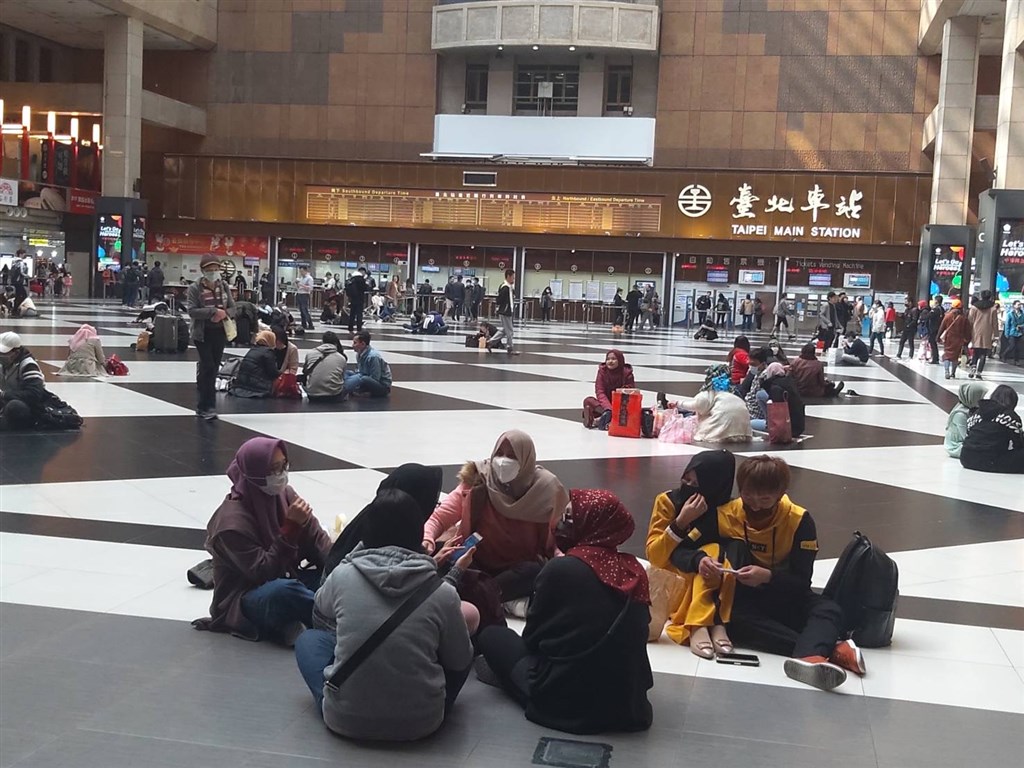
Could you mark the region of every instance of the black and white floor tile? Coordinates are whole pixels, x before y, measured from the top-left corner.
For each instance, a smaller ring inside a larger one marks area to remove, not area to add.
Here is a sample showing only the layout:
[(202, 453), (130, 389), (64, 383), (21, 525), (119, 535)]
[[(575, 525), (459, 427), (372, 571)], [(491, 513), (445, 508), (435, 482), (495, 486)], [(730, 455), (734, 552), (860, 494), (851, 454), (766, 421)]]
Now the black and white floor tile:
[[(407, 461), (442, 464), (449, 489), (463, 460), (487, 456), (499, 432), (516, 426), (534, 436), (540, 461), (571, 487), (604, 487), (619, 493), (638, 521), (629, 549), (640, 555), (653, 496), (675, 484), (688, 457), (708, 447), (612, 438), (581, 427), (578, 412), (606, 348), (623, 349), (649, 404), (658, 390), (673, 396), (694, 395), (708, 365), (724, 360), (729, 342), (696, 342), (680, 329), (615, 336), (603, 327), (530, 324), (517, 330), (518, 357), (466, 348), (459, 330), (443, 337), (411, 337), (393, 325), (370, 324), (374, 343), (391, 363), (396, 385), (389, 401), (360, 400), (327, 407), (296, 401), (248, 401), (219, 395), (221, 420), (206, 424), (193, 416), (195, 352), (167, 355), (136, 353), (133, 315), (110, 304), (78, 302), (45, 307), (37, 319), (5, 321), (2, 330), (16, 330), (43, 364), (50, 388), (87, 419), (82, 432), (0, 437), (0, 766), (357, 765), (528, 766), (538, 737), (557, 736), (527, 722), (497, 691), (470, 680), (451, 724), (424, 744), (393, 749), (348, 744), (325, 733), (287, 651), (193, 631), (187, 622), (206, 613), (209, 596), (186, 585), (184, 571), (202, 557), (203, 528), (228, 487), (223, 472), (240, 443), (256, 434), (279, 437), (289, 444), (293, 483), (328, 529), (360, 509), (389, 469)], [(982, 741), (992, 766), (1019, 765), (1024, 694), (1024, 487), (1019, 478), (972, 473), (946, 457), (941, 444), (946, 416), (959, 383), (944, 380), (939, 366), (875, 357), (867, 367), (832, 371), (860, 396), (808, 404), (808, 439), (782, 448), (760, 442), (728, 447), (741, 456), (778, 450), (794, 468), (793, 498), (815, 514), (822, 548), (814, 583), (823, 585), (851, 531), (861, 529), (900, 563), (902, 597), (893, 647), (866, 651), (869, 673), (828, 695), (799, 686), (782, 675), (782, 659), (763, 655), (760, 668), (735, 668), (702, 661), (665, 639), (648, 647), (656, 675), (654, 728), (648, 734), (597, 738), (614, 747), (612, 765), (701, 764), (891, 766), (957, 765), (974, 758)], [(128, 377), (81, 381), (58, 377), (68, 338), (82, 321), (98, 327), (104, 347), (128, 363)], [(1024, 392), (1024, 369), (992, 363), (987, 378)]]

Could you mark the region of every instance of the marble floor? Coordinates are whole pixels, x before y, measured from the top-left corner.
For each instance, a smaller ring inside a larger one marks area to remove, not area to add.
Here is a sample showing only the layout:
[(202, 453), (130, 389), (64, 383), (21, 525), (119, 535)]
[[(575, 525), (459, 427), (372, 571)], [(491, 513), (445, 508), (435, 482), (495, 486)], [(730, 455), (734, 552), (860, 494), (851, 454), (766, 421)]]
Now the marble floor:
[[(3, 321), (1, 330), (16, 330), (44, 367), (48, 386), (86, 417), (82, 432), (0, 436), (0, 767), (99, 766), (529, 766), (541, 737), (573, 738), (532, 725), (496, 690), (470, 679), (448, 724), (425, 743), (386, 747), (345, 742), (325, 730), (287, 650), (194, 631), (187, 622), (206, 613), (210, 595), (188, 586), (184, 571), (203, 557), (204, 525), (228, 486), (223, 472), (241, 441), (260, 434), (288, 442), (293, 484), (328, 528), (363, 507), (388, 469), (410, 460), (443, 465), (448, 490), (462, 461), (487, 455), (500, 431), (517, 426), (534, 436), (540, 461), (570, 487), (601, 487), (616, 491), (639, 522), (627, 549), (640, 555), (653, 497), (676, 484), (689, 456), (713, 446), (612, 438), (579, 425), (579, 408), (606, 348), (622, 348), (650, 405), (656, 391), (694, 395), (707, 365), (724, 360), (729, 342), (695, 342), (681, 330), (658, 330), (614, 337), (606, 327), (532, 323), (518, 329), (516, 358), (464, 347), (462, 334), (417, 338), (392, 325), (367, 326), (394, 371), (395, 388), (389, 401), (353, 401), (327, 407), (296, 401), (246, 401), (219, 395), (220, 421), (205, 424), (193, 416), (195, 350), (173, 355), (136, 353), (134, 317), (111, 303), (75, 302), (42, 305), (40, 319)], [(782, 672), (782, 658), (762, 654), (760, 668), (734, 668), (700, 660), (664, 638), (648, 647), (655, 677), (655, 724), (649, 733), (584, 739), (611, 747), (611, 766), (955, 766), (984, 757), (987, 766), (1019, 766), (1024, 742), (1024, 485), (1019, 478), (972, 473), (946, 457), (940, 443), (957, 382), (946, 381), (937, 365), (875, 357), (865, 368), (834, 370), (858, 396), (808, 404), (808, 438), (790, 446), (732, 445), (738, 456), (777, 451), (794, 467), (793, 498), (816, 516), (821, 550), (814, 581), (822, 586), (852, 531), (859, 528), (893, 556), (901, 570), (899, 615), (892, 647), (865, 651), (869, 673), (828, 694), (794, 684)], [(131, 369), (128, 377), (75, 382), (56, 376), (69, 337), (83, 321), (97, 326), (107, 353), (117, 353)], [(986, 379), (1024, 391), (1024, 369), (991, 362)]]

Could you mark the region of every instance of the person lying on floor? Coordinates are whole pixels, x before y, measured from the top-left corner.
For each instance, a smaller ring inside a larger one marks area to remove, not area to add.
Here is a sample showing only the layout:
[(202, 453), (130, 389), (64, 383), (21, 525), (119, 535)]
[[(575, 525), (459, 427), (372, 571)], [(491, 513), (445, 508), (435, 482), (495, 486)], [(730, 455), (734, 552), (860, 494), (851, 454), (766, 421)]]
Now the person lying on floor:
[[(722, 652), (732, 651), (713, 596), (698, 589), (702, 584), (697, 583), (692, 574), (681, 572), (671, 561), (672, 553), (681, 545), (688, 522), (729, 502), (733, 497), (735, 458), (728, 450), (703, 451), (692, 458), (681, 477), (680, 487), (656, 496), (650, 522), (646, 545), (646, 555), (653, 568), (649, 575), (653, 588), (658, 580), (665, 584), (669, 597), (663, 613), (652, 619), (650, 639), (657, 640), (664, 630), (672, 641), (681, 645), (689, 642), (692, 653), (705, 658), (714, 658), (714, 642), (718, 642)], [(683, 582), (674, 588), (672, 575), (680, 576)]]
[(607, 352), (605, 360), (598, 368), (595, 384), (595, 396), (587, 397), (583, 402), (583, 424), (588, 429), (596, 428), (607, 431), (612, 415), (612, 405), (611, 400), (614, 390), (622, 388), (636, 388), (632, 366), (626, 363), (623, 353), (615, 348)]
[[(674, 523), (682, 535), (669, 560), (682, 573), (693, 574), (693, 593), (703, 603), (716, 604), (715, 625), (721, 627), (706, 653), (723, 652), (733, 644), (789, 657), (783, 666), (786, 676), (823, 690), (832, 690), (845, 682), (848, 670), (863, 676), (865, 669), (861, 651), (845, 637), (843, 612), (838, 604), (810, 590), (812, 574), (818, 547), (815, 525), (809, 513), (791, 501), (786, 493), (790, 483), (790, 467), (779, 457), (764, 455), (747, 458), (737, 470), (738, 499), (702, 513), (699, 505), (693, 505)], [(725, 568), (737, 570), (736, 574), (723, 572)]]
[[(205, 546), (213, 559), (214, 587), (209, 617), (192, 622), (197, 629), (228, 632), (249, 640), (269, 639), (290, 646), (303, 628), (312, 625), (313, 591), (320, 584), (320, 569), (331, 546), (330, 538), (313, 515), (310, 505), (297, 494), (288, 482), (288, 459), (285, 442), (267, 437), (256, 437), (247, 441), (240, 447), (227, 471), (233, 487), (209, 521)], [(314, 567), (306, 569), (298, 567), (305, 559)]]
[[(422, 543), (425, 551), (432, 554), (443, 534), (455, 525), (463, 540), (476, 532), (482, 536), (474, 561), (475, 568), (498, 594), (498, 599), (512, 615), (525, 616), (526, 600), (533, 592), (534, 582), (544, 563), (556, 555), (552, 528), (565, 509), (568, 498), (567, 492), (555, 475), (536, 464), (536, 448), (529, 435), (519, 430), (510, 430), (499, 437), (488, 460), (466, 462), (458, 475), (459, 485), (438, 506), (424, 526)], [(477, 606), (485, 616), (490, 614), (490, 606), (478, 604), (481, 594), (464, 592), (463, 597)]]
[[(328, 728), (341, 736), (362, 740), (409, 741), (424, 738), (439, 729), (448, 715), (468, 675), (474, 654), (457, 592), (449, 579), (440, 579), (435, 560), (421, 551), (422, 509), (414, 498), (392, 487), (377, 494), (361, 525), (361, 542), (330, 574), (315, 596), (315, 628), (300, 635), (295, 644), (296, 663)], [(364, 643), (411, 599), (415, 608), (378, 644), (372, 644), (359, 662)], [(469, 567), (474, 554), (472, 549), (452, 567), (456, 574)]]
[(960, 462), (964, 468), (985, 472), (1024, 474), (1024, 430), (1021, 418), (1016, 411), (1019, 396), (1009, 385), (998, 385), (986, 399), (982, 399), (967, 420), (967, 432), (960, 455)]
[(646, 647), (650, 600), (647, 574), (635, 557), (617, 550), (634, 532), (634, 518), (615, 495), (605, 490), (571, 490), (569, 504), (555, 530), (558, 547), (566, 556), (550, 560), (540, 572), (522, 636), (505, 627), (491, 626), (482, 630), (476, 644), (486, 663), (477, 667), (482, 681), (499, 684), (525, 711), (526, 718), (542, 726), (577, 734), (642, 731), (652, 726), (653, 713), (647, 694), (654, 683)]
[(958, 401), (949, 414), (947, 421), (944, 440), (944, 447), (948, 455), (953, 458), (959, 458), (968, 429), (968, 418), (978, 406), (988, 391), (988, 387), (981, 383), (971, 381), (960, 385), (958, 392)]

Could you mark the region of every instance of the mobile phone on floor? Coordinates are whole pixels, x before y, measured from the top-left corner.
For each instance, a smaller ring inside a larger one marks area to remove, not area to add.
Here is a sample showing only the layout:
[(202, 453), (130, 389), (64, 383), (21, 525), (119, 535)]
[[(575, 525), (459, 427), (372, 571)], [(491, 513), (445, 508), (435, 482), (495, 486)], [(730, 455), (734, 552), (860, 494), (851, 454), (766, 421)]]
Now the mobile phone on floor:
[(717, 663), (744, 666), (752, 666), (756, 667), (760, 665), (760, 661), (758, 656), (753, 654), (729, 653), (718, 653), (716, 656)]
[(452, 555), (450, 560), (447, 562), (454, 564), (473, 547), (477, 546), (482, 539), (482, 536), (478, 533), (474, 531)]

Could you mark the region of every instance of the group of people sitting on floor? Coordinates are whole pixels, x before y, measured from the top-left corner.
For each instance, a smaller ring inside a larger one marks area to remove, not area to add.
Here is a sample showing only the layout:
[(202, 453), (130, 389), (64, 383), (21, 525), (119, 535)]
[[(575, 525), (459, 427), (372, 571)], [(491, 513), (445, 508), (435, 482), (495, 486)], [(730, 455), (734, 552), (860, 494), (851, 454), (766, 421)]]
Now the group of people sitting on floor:
[(300, 377), (299, 352), (282, 327), (256, 333), (255, 343), (238, 364), (228, 389), (230, 394), (244, 398), (288, 397), (287, 390), (297, 392), (298, 383), (304, 384), (307, 397), (312, 401), (323, 402), (339, 401), (349, 397), (387, 397), (391, 392), (392, 378), (390, 366), (371, 344), (370, 334), (367, 330), (356, 333), (351, 345), (356, 355), (357, 371), (347, 370), (348, 360), (339, 337), (333, 330), (324, 332), (319, 345), (305, 355)]
[(989, 391), (985, 384), (975, 381), (964, 383), (959, 387), (957, 403), (949, 414), (945, 432), (944, 446), (949, 456), (960, 460), (963, 467), (974, 470), (995, 473), (1024, 474), (1024, 430), (1020, 416), (1016, 411), (1019, 399), (1016, 391), (1008, 385), (1000, 385)]
[[(806, 426), (804, 398), (833, 398), (843, 390), (843, 383), (831, 381), (826, 377), (824, 364), (817, 358), (815, 344), (804, 345), (798, 359), (790, 361), (776, 339), (771, 340), (768, 345), (752, 351), (747, 336), (738, 336), (725, 363), (709, 367), (705, 372), (705, 381), (695, 396), (666, 403), (666, 407), (697, 416), (697, 427), (693, 439), (698, 442), (745, 442), (753, 439), (753, 431), (767, 432), (767, 405), (769, 401), (787, 403), (793, 438), (802, 435)], [(612, 396), (616, 389), (636, 387), (633, 370), (620, 350), (612, 349), (598, 368), (594, 396), (584, 399), (582, 414), (584, 427), (607, 430), (612, 416)]]
[[(489, 458), (464, 464), (456, 487), (441, 503), (442, 468), (403, 464), (380, 483), (376, 496), (332, 542), (307, 503), (289, 483), (289, 458), (284, 442), (262, 436), (243, 443), (227, 471), (231, 489), (208, 523), (206, 547), (212, 556), (214, 580), (210, 616), (194, 622), (195, 627), (294, 646), (297, 664), (327, 728), (348, 738), (411, 741), (435, 732), (447, 718), (473, 666), (481, 681), (501, 687), (538, 725), (574, 733), (646, 730), (653, 721), (648, 693), (654, 683), (645, 643), (662, 635), (666, 616), (651, 626), (649, 572), (636, 558), (619, 550), (634, 532), (634, 519), (615, 494), (605, 490), (565, 489), (556, 476), (537, 464), (534, 443), (526, 433), (513, 430), (500, 435)], [(667, 635), (706, 659), (732, 650), (734, 644), (788, 656), (784, 671), (792, 678), (828, 691), (843, 683), (847, 670), (863, 675), (864, 667), (839, 606), (811, 591), (811, 574), (818, 546), (813, 518), (788, 498), (789, 468), (781, 459), (762, 455), (745, 460), (737, 473), (738, 497), (733, 495), (734, 458), (724, 450), (695, 456), (682, 476), (681, 485), (656, 497), (646, 544), (652, 575), (680, 580)], [(526, 618), (521, 635), (507, 626), (506, 614)]]

